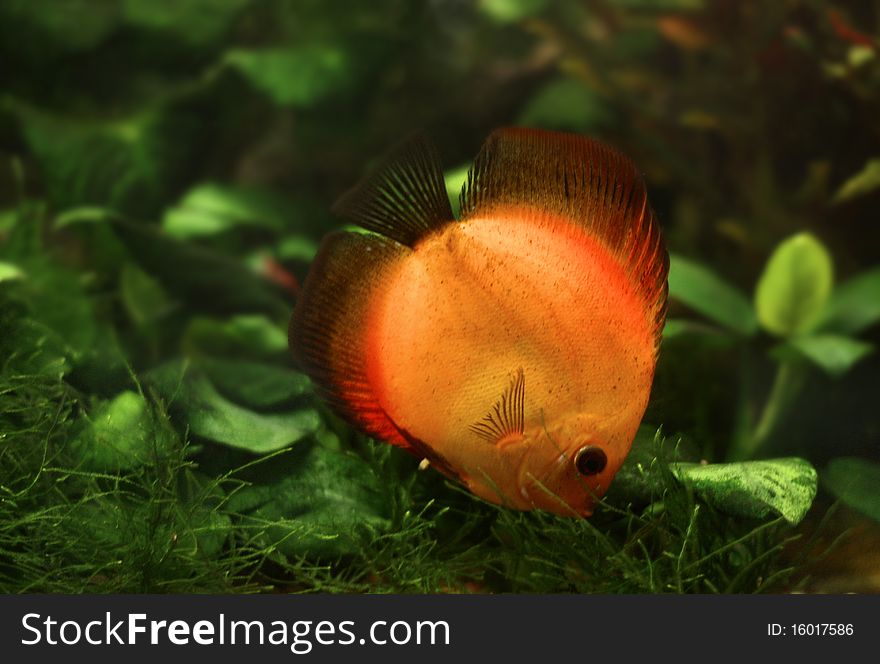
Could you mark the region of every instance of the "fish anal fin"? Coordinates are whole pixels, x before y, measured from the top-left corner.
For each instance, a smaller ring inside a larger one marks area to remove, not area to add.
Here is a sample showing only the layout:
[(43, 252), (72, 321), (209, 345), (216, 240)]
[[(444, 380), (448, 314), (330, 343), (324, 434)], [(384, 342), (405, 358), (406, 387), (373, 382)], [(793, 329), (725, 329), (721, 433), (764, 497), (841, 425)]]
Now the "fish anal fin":
[(289, 324), (289, 346), (299, 366), (312, 380), (318, 393), (339, 416), (355, 427), (374, 437), (408, 449), (410, 444), (379, 404), (368, 378), (365, 363), (364, 332), (367, 312), (372, 293), (385, 271), (410, 250), (382, 236), (343, 232), (327, 235), (321, 246), (299, 297)]
[(383, 235), (411, 248), (424, 236), (454, 220), (445, 185), (441, 163), (436, 149), (426, 137), (420, 133), (414, 135), (389, 152), (381, 163), (358, 184), (339, 199), (332, 208), (335, 213), (366, 229)]
[(509, 384), (500, 397), (483, 418), (469, 427), (472, 432), (487, 442), (502, 447), (510, 443), (521, 439), (524, 433), (524, 416), (525, 382), (523, 369), (520, 367), (512, 376)]
[(526, 128), (503, 128), (493, 132), (486, 141), (476, 159), (461, 193), (461, 215), (463, 220), (485, 217), (501, 211), (519, 208), (535, 209), (561, 217), (599, 241), (623, 268), (633, 289), (644, 303), (648, 321), (658, 346), (666, 314), (668, 257), (657, 220), (648, 203), (646, 188), (641, 174), (633, 162), (619, 151), (598, 141), (579, 135)]

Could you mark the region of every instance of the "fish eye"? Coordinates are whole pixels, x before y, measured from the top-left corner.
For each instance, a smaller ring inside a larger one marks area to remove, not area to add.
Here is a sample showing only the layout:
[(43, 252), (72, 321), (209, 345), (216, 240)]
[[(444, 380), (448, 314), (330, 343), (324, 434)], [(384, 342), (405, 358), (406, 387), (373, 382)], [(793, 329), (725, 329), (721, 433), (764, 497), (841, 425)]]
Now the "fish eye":
[(607, 457), (604, 451), (600, 447), (593, 445), (588, 445), (579, 449), (574, 460), (575, 467), (580, 474), (586, 476), (591, 476), (602, 472), (606, 466), (607, 462)]

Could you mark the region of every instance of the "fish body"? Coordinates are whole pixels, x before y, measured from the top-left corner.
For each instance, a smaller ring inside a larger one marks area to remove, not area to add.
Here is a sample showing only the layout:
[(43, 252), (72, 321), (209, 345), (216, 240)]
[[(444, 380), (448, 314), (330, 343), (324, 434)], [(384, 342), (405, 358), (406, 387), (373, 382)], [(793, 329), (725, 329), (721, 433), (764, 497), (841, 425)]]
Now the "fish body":
[(452, 219), (435, 154), (424, 142), (393, 159), (371, 179), (342, 199), (337, 209), (376, 234), (335, 234), (325, 240), (291, 321), (291, 346), (302, 365), (340, 415), (369, 434), (406, 448), (486, 500), (521, 509), (540, 508), (567, 515), (588, 516), (624, 460), (648, 402), (665, 308), (667, 257), (637, 172), (625, 156), (586, 138), (535, 130), (506, 129), (493, 133), (479, 155), (463, 192), (462, 219)]

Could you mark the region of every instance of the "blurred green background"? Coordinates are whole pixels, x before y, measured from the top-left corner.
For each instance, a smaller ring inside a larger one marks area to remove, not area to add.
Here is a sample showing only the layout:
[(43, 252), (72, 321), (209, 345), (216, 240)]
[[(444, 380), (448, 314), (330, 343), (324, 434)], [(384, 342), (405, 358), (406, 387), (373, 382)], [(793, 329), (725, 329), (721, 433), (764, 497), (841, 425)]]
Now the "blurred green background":
[[(744, 592), (788, 589), (879, 590), (878, 563), (846, 549), (846, 532), (880, 544), (880, 324), (880, 3), (872, 1), (550, 0), (3, 0), (0, 11), (0, 590), (18, 591), (414, 591)], [(453, 199), (482, 140), (495, 127), (513, 124), (585, 133), (615, 144), (641, 166), (672, 256), (669, 320), (646, 424), (647, 466), (666, 457), (651, 443), (656, 428), (677, 445), (671, 461), (729, 462), (799, 457), (819, 471), (819, 497), (798, 531), (777, 498), (755, 488), (753, 466), (734, 465), (747, 507), (694, 480), (660, 471), (661, 497), (620, 489), (617, 506), (594, 524), (507, 513), (475, 501), (401, 453), (349, 431), (316, 400), (286, 352), (286, 320), (322, 235), (343, 225), (328, 208), (383, 152), (415, 130), (424, 130), (439, 145)], [(814, 556), (817, 546), (837, 560), (825, 571), (802, 568), (797, 555)], [(732, 554), (728, 544), (747, 535), (750, 548)], [(693, 523), (703, 525), (693, 551), (689, 550)], [(603, 577), (610, 565), (621, 574), (620, 585)], [(691, 556), (692, 575), (681, 574), (684, 555)]]

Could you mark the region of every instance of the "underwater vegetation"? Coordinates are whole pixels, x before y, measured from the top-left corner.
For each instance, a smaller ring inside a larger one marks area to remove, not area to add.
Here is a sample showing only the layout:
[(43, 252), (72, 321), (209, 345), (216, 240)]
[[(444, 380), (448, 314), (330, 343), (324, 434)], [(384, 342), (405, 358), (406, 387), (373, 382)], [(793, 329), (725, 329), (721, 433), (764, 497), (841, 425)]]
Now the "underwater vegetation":
[[(880, 591), (880, 229), (880, 2), (676, 0), (565, 1), (533, 0), (379, 0), (375, 2), (296, 0), (10, 0), (0, 4), (0, 530), (0, 592), (755, 592)], [(639, 166), (670, 254), (669, 304), (650, 401), (629, 455), (590, 520), (514, 510), (484, 502), (406, 453), (356, 431), (330, 411), (288, 351), (287, 323), (323, 236), (347, 226), (329, 208), (388, 148), (421, 129), (438, 145), (452, 211), (460, 216), (458, 193), (482, 141), (496, 127), (517, 125), (593, 136), (619, 148)]]

